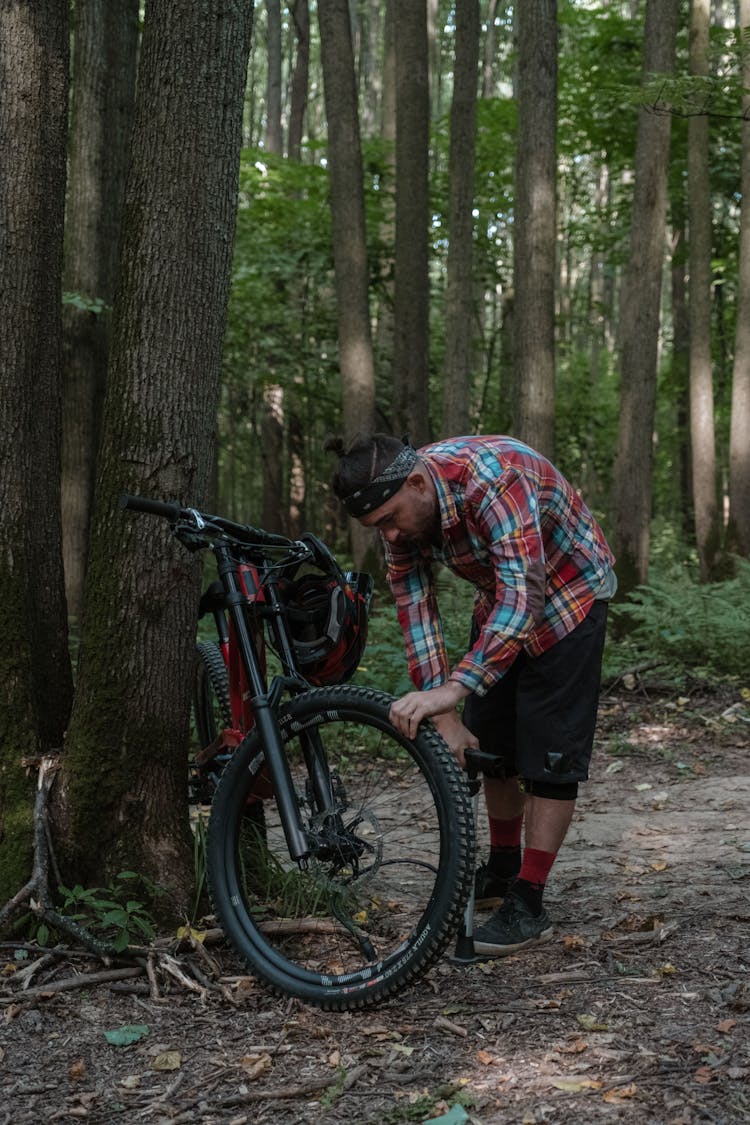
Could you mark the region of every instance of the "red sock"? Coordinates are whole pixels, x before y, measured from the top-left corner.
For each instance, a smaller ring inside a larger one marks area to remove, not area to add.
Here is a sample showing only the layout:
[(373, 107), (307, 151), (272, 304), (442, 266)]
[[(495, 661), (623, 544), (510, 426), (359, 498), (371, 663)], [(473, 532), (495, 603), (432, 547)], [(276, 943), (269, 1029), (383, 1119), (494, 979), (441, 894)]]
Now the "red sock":
[(556, 858), (557, 852), (548, 852), (532, 848), (526, 847), (523, 852), (521, 869), (519, 873), (519, 879), (542, 888), (545, 885), (551, 868)]
[(511, 848), (520, 846), (523, 821), (523, 813), (517, 817), (507, 820), (498, 819), (488, 815), (491, 848)]

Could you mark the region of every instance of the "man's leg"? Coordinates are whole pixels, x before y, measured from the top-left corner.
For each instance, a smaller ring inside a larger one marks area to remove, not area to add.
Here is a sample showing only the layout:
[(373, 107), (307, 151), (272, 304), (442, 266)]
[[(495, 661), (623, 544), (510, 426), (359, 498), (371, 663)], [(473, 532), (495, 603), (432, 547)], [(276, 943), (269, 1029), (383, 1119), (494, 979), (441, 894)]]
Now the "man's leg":
[[(502, 955), (547, 938), (553, 930), (542, 903), (547, 878), (571, 823), (579, 782), (586, 779), (593, 740), (607, 606), (596, 602), (588, 618), (544, 655), (526, 660), (519, 678), (517, 713), (517, 766), (525, 791), (525, 842), (519, 873), (499, 911), (475, 933), (475, 948), (479, 954)], [(496, 797), (498, 811), (508, 798), (508, 794)]]

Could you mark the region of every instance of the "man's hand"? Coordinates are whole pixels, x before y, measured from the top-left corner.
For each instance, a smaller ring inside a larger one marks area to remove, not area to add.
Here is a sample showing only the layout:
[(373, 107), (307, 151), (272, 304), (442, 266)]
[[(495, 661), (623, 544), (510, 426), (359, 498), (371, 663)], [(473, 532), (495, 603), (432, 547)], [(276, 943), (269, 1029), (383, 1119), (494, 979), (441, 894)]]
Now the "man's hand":
[(430, 690), (407, 693), (393, 704), (390, 710), (390, 719), (400, 732), (410, 738), (415, 737), (420, 723), (424, 718), (433, 718), (437, 729), (463, 768), (463, 750), (469, 746), (478, 747), (477, 739), (464, 727), (455, 710), (457, 704), (470, 693), (468, 689), (456, 681), (450, 681)]

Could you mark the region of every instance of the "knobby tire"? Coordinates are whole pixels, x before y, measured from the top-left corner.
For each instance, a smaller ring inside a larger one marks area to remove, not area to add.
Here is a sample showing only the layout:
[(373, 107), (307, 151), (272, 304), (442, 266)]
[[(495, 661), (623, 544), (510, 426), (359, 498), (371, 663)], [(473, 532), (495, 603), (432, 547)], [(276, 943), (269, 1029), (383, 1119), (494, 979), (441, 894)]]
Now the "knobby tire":
[[(212, 903), (225, 934), (254, 974), (274, 991), (331, 1010), (356, 1009), (386, 1000), (414, 981), (438, 959), (461, 922), (474, 871), (474, 838), (471, 803), (465, 779), (450, 751), (431, 726), (423, 725), (414, 741), (403, 737), (388, 721), (391, 696), (365, 688), (343, 686), (310, 690), (288, 702), (279, 711), (280, 725), (304, 826), (315, 842), (306, 872), (290, 861), (256, 731), (249, 734), (223, 772), (213, 800), (207, 843), (207, 874)], [(302, 748), (324, 746), (333, 779), (331, 801), (325, 814), (315, 804)], [(248, 797), (264, 797), (264, 831), (247, 815)]]

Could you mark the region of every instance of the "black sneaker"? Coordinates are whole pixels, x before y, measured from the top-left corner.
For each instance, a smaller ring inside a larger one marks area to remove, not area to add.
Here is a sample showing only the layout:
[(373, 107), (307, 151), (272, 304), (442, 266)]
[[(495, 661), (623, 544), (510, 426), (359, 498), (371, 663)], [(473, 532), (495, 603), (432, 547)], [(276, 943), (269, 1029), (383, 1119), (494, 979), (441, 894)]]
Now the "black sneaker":
[(492, 872), (487, 864), (482, 863), (477, 869), (475, 875), (474, 904), (475, 909), (486, 909), (495, 908), (501, 905), (511, 884), (515, 877), (502, 877)]
[(552, 934), (552, 928), (549, 917), (543, 908), (540, 916), (534, 916), (525, 902), (511, 891), (501, 908), (483, 925), (478, 928), (473, 935), (474, 949), (477, 954), (489, 957), (497, 957), (506, 955), (533, 944), (539, 944), (549, 939)]

